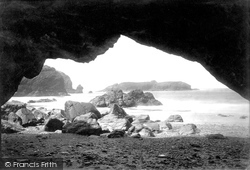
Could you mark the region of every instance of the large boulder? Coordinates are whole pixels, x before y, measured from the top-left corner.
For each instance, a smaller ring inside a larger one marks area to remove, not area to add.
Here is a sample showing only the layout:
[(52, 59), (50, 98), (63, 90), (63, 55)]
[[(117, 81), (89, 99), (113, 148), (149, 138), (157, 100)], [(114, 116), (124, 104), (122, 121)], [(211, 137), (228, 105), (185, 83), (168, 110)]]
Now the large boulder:
[(183, 122), (183, 120), (181, 116), (179, 115), (170, 115), (168, 119), (167, 118), (166, 122)]
[(151, 123), (146, 123), (142, 124), (145, 126), (143, 127), (146, 127), (152, 131), (159, 131), (160, 129), (160, 127), (158, 123), (154, 122), (149, 122)]
[(125, 111), (117, 104), (113, 104), (110, 109), (109, 114), (106, 115), (98, 120), (99, 123), (103, 130), (113, 131), (114, 130), (128, 130), (128, 129), (131, 125), (130, 121), (127, 119), (127, 115)]
[(48, 118), (49, 116), (50, 115), (42, 110), (36, 109), (32, 111), (33, 114), (37, 120), (44, 119), (44, 120)]
[(36, 119), (32, 112), (29, 110), (25, 108), (22, 108), (18, 110), (15, 114), (20, 117), (22, 121), (21, 124), (22, 125), (32, 122), (35, 120), (36, 120)]
[(155, 136), (151, 130), (147, 128), (143, 128), (139, 133), (141, 137), (155, 137)]
[(25, 130), (23, 127), (18, 124), (9, 122), (5, 120), (1, 120), (1, 133), (15, 133), (20, 132)]
[(53, 132), (57, 130), (62, 130), (62, 128), (64, 124), (63, 122), (55, 118), (56, 119), (49, 119), (46, 124), (44, 130), (46, 131)]
[(145, 114), (143, 114), (135, 116), (133, 123), (145, 123), (149, 121), (150, 120), (150, 116)]
[(63, 128), (62, 132), (65, 133), (71, 133), (83, 135), (89, 136), (92, 135), (100, 135), (102, 132), (101, 126), (97, 123), (96, 119), (88, 119), (88, 121), (74, 121), (76, 122), (66, 124)]
[(19, 109), (24, 108), (26, 108), (27, 104), (19, 101), (12, 100), (12, 101), (6, 103), (2, 106), (1, 107), (1, 118), (7, 120), (8, 118), (9, 113), (14, 112), (12, 113), (16, 113)]
[(13, 112), (11, 112), (10, 114), (9, 112), (8, 118), (8, 122), (12, 123), (16, 123), (21, 124), (22, 123), (22, 119)]
[(195, 134), (200, 132), (200, 131), (195, 124), (188, 124), (181, 126), (181, 128), (179, 130), (179, 134), (182, 135), (190, 135)]
[(70, 120), (71, 121), (77, 116), (86, 114), (87, 113), (92, 112), (99, 118), (101, 118), (101, 114), (100, 113), (93, 104), (89, 103), (79, 102), (71, 101), (67, 101), (65, 104), (65, 112), (66, 118)]
[(53, 119), (51, 118), (56, 119), (54, 118), (61, 120), (62, 121), (66, 119), (67, 119), (67, 117), (65, 111), (60, 109), (52, 109), (52, 110), (48, 112), (49, 118), (49, 119)]

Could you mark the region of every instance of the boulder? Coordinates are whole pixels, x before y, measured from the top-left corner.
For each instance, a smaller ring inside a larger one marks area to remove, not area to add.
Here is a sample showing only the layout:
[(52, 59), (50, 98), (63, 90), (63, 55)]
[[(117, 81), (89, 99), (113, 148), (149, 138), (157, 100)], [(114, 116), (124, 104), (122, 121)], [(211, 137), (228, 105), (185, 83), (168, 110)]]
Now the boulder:
[(160, 127), (160, 130), (171, 130), (172, 129), (172, 125), (168, 122), (166, 121), (162, 121), (158, 123)]
[(106, 136), (109, 138), (117, 138), (124, 137), (125, 131), (123, 130), (115, 130), (113, 131), (109, 134)]
[(53, 132), (57, 130), (62, 130), (62, 128), (64, 124), (63, 122), (55, 118), (56, 119), (49, 119), (45, 126), (44, 130), (46, 131)]
[(142, 115), (138, 115), (133, 119), (138, 120), (143, 120), (147, 121), (151, 119), (150, 118), (149, 115), (148, 115), (140, 114)]
[(33, 121), (36, 120), (36, 119), (32, 112), (29, 110), (25, 108), (22, 108), (18, 110), (15, 114), (20, 117), (22, 121), (21, 124), (22, 125), (24, 125), (25, 124)]
[(1, 133), (15, 133), (20, 132), (25, 130), (23, 127), (18, 124), (9, 122), (5, 120), (2, 120), (1, 118)]
[(158, 123), (154, 122), (150, 123), (146, 123), (142, 124), (145, 126), (143, 127), (146, 127), (152, 131), (159, 131), (160, 129), (160, 127)]
[(139, 123), (134, 123), (133, 121), (132, 126), (134, 126), (135, 127), (134, 132), (139, 132), (144, 128), (143, 124)]
[(24, 108), (26, 108), (27, 104), (19, 101), (11, 100), (13, 101), (5, 103), (2, 107), (1, 105), (1, 115), (2, 113), (1, 118), (7, 120), (8, 120), (8, 117), (9, 113), (14, 112), (12, 113), (16, 113), (19, 109)]
[(170, 115), (168, 119), (165, 121), (170, 122), (183, 122), (183, 120), (181, 116), (179, 115)]
[(65, 111), (60, 109), (53, 109), (47, 114), (49, 115), (49, 119), (53, 119), (51, 118), (56, 119), (54, 118), (58, 119), (62, 121), (66, 119), (67, 119)]
[(89, 136), (92, 135), (100, 135), (102, 132), (101, 126), (99, 125), (95, 119), (89, 119), (88, 122), (82, 121), (78, 121), (71, 123), (66, 124), (63, 128), (62, 132), (65, 133), (72, 133), (76, 134)]
[(132, 134), (135, 130), (135, 126), (132, 125), (128, 130), (127, 130), (129, 134)]
[(182, 135), (188, 135), (195, 134), (200, 132), (199, 128), (198, 130), (195, 124), (187, 124), (182, 126), (181, 127), (179, 130), (179, 134)]
[(130, 121), (126, 118), (127, 114), (126, 113), (122, 108), (117, 105), (119, 104), (112, 104), (108, 115), (106, 115), (100, 119), (98, 121), (103, 130), (113, 131), (114, 130), (128, 130), (128, 129), (131, 125)]
[(71, 101), (67, 101), (65, 104), (65, 114), (68, 120), (72, 121), (76, 116), (83, 115), (87, 113), (91, 112), (95, 113), (98, 118), (101, 118), (101, 114), (100, 113), (93, 104), (89, 103), (79, 102)]
[(22, 120), (22, 119), (13, 112), (11, 112), (10, 114), (9, 112), (8, 118), (8, 122), (12, 123), (16, 123), (21, 124)]
[(131, 125), (131, 123), (125, 118), (119, 118), (116, 116), (112, 114), (109, 114), (105, 116), (100, 119), (98, 119), (98, 122), (104, 131), (105, 130), (110, 131), (110, 132), (114, 130), (128, 130), (128, 129)]
[(139, 133), (141, 137), (155, 137), (155, 136), (151, 130), (147, 128), (143, 128)]
[(111, 106), (111, 110), (110, 108), (109, 114), (111, 114), (117, 116), (117, 118), (125, 118), (127, 115), (123, 108), (119, 107), (119, 105), (118, 104), (114, 104)]
[(41, 110), (38, 110), (36, 109), (32, 111), (33, 114), (37, 120), (43, 119), (47, 119), (49, 116), (50, 115), (46, 113)]

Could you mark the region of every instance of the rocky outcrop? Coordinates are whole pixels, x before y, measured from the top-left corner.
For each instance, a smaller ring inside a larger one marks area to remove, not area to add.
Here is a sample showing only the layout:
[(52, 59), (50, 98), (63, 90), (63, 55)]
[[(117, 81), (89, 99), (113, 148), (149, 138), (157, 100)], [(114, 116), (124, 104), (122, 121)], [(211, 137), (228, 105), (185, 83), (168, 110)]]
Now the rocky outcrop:
[(82, 93), (83, 87), (80, 85), (78, 85), (76, 89), (73, 89), (72, 84), (72, 82), (69, 76), (62, 72), (59, 72), (62, 76), (64, 80), (65, 88), (68, 94), (69, 93)]
[(188, 90), (192, 90), (190, 85), (186, 83), (180, 81), (178, 82), (161, 82), (159, 83), (155, 81), (150, 81), (152, 82), (124, 82), (119, 84), (115, 84), (107, 87), (103, 90), (101, 91), (108, 91), (113, 90), (120, 89), (124, 91), (129, 91), (137, 89), (140, 89), (144, 91), (173, 91)]
[(65, 0), (59, 1), (5, 1), (0, 4), (0, 37), (1, 35), (0, 44), (1, 51), (0, 58), (0, 105), (3, 105), (16, 92), (23, 77), (32, 78), (38, 75), (41, 71), (44, 63), (47, 58), (58, 58), (71, 59), (83, 63), (92, 61), (99, 55), (107, 51), (118, 39), (121, 34), (130, 38), (141, 44), (151, 46), (168, 53), (181, 56), (186, 59), (198, 62), (220, 81), (240, 94), (245, 98), (250, 99), (250, 90), (249, 77), (250, 73), (249, 56), (249, 51), (250, 47), (248, 39), (249, 35), (249, 9), (248, 0), (235, 0), (225, 1), (211, 0), (191, 1), (181, 0), (174, 1), (168, 0), (164, 1), (150, 0), (126, 1), (127, 0), (115, 1), (110, 0), (102, 1), (96, 1), (82, 0), (79, 4), (78, 0), (69, 1)]
[(54, 99), (44, 99), (34, 100), (30, 100), (26, 103), (35, 103), (48, 102), (54, 102), (57, 100), (53, 98)]
[(68, 94), (65, 88), (64, 81), (63, 77), (62, 76), (58, 71), (51, 67), (45, 65), (42, 70), (40, 74), (36, 77), (32, 79), (23, 78), (20, 84), (16, 93), (15, 92), (15, 96), (63, 96), (68, 95)]
[(89, 102), (93, 104), (97, 107), (109, 107), (110, 105), (115, 103), (123, 107), (132, 107), (141, 105), (144, 106), (153, 106), (162, 105), (162, 103), (155, 99), (152, 93), (148, 92), (145, 93), (141, 90), (134, 90), (126, 94), (121, 90), (112, 90), (101, 96), (97, 96)]
[(83, 87), (79, 84), (76, 89), (75, 92), (76, 93), (83, 93)]

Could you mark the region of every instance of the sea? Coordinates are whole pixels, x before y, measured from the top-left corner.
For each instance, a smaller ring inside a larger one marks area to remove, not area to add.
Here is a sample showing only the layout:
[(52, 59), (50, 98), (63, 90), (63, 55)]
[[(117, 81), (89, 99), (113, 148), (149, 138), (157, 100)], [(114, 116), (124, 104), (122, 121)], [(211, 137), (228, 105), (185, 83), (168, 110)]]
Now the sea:
[[(245, 99), (235, 92), (229, 89), (224, 89), (212, 89), (200, 90), (178, 91), (150, 91), (156, 99), (160, 101), (164, 105), (158, 106), (140, 106), (128, 108), (124, 108), (127, 114), (132, 115), (137, 115), (144, 114), (149, 115), (151, 120), (158, 120), (162, 121), (167, 119), (171, 115), (177, 114), (182, 116), (185, 123), (208, 124), (233, 125), (249, 127), (249, 106), (250, 108), (249, 101)], [(73, 101), (84, 102), (88, 102), (95, 97), (103, 94), (106, 92), (95, 92), (91, 93), (85, 92), (80, 94), (70, 94), (70, 96), (50, 96), (28, 97), (13, 97), (9, 100), (15, 100), (23, 102), (27, 102), (30, 100), (36, 100), (48, 98), (49, 99), (56, 99), (56, 102), (40, 103), (35, 103), (29, 104), (36, 108), (43, 107), (49, 109), (64, 109), (65, 102), (69, 100)], [(102, 108), (98, 107), (97, 109), (102, 113), (109, 111), (109, 108)]]

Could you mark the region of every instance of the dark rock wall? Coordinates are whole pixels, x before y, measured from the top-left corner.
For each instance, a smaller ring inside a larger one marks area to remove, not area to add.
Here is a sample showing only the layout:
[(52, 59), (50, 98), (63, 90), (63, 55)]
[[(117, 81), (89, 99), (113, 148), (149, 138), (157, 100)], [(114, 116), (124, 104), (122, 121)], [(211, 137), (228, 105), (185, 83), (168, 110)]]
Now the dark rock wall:
[(68, 58), (80, 62), (88, 62), (94, 60), (96, 56), (103, 53), (113, 46), (121, 34), (129, 37), (144, 45), (153, 46), (166, 52), (176, 54), (193, 61), (198, 61), (213, 75), (220, 81), (246, 98), (250, 99), (249, 86), (249, 11), (248, 0), (153, 0), (140, 0), (136, 1), (126, 0), (49, 0), (45, 1), (5, 0), (0, 1), (0, 52), (0, 103), (1, 105), (9, 99), (15, 92), (19, 84), (23, 77), (31, 78), (39, 74), (46, 58)]

